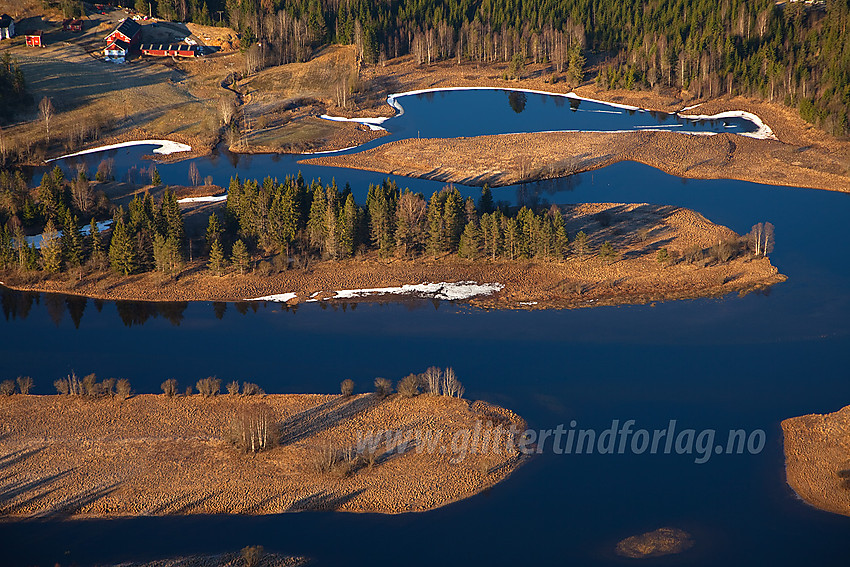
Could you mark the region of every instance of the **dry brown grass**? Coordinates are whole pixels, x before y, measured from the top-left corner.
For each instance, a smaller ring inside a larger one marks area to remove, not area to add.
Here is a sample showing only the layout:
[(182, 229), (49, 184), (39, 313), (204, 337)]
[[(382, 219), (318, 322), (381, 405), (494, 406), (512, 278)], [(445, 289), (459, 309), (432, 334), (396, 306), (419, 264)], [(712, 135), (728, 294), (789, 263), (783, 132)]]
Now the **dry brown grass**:
[(836, 412), (824, 415), (814, 414), (786, 419), (782, 422), (787, 482), (800, 497), (814, 507), (850, 517), (850, 405)]
[[(254, 402), (252, 398), (142, 395), (118, 403), (112, 400), (82, 400), (67, 396), (17, 396), (0, 399), (0, 423), (5, 424), (0, 446), (6, 482), (18, 488), (5, 491), (0, 506), (3, 516), (111, 516), (210, 513), (266, 514), (308, 509), (392, 513), (432, 509), (475, 494), (507, 477), (518, 464), (515, 452), (476, 454), (458, 462), (451, 453), (410, 451), (380, 455), (373, 467), (361, 467), (345, 475), (328, 475), (311, 469), (312, 455), (326, 447), (348, 448), (355, 444), (357, 431), (424, 428), (442, 429), (447, 447), (455, 430), (472, 427), (482, 417), (464, 400), (424, 395), (409, 399), (395, 396), (382, 401), (369, 394), (350, 397), (323, 395), (270, 395)], [(262, 453), (246, 455), (230, 445), (226, 437), (233, 413), (256, 402), (269, 405), (280, 426), (280, 446)], [(526, 427), (520, 418), (510, 411), (497, 409), (521, 430)], [(490, 458), (491, 467), (482, 471), (477, 461)]]
[(773, 140), (760, 140), (729, 134), (698, 136), (666, 132), (644, 132), (619, 133), (583, 133), (579, 132), (520, 134), (447, 139), (410, 139), (388, 143), (360, 153), (307, 159), (303, 163), (352, 168), (472, 185), (502, 186), (523, 182), (557, 177), (598, 168), (624, 160), (638, 161), (681, 177), (738, 179), (777, 185), (788, 185), (850, 192), (850, 178), (842, 169), (840, 156), (834, 155), (827, 160), (817, 151), (801, 151), (794, 146)]

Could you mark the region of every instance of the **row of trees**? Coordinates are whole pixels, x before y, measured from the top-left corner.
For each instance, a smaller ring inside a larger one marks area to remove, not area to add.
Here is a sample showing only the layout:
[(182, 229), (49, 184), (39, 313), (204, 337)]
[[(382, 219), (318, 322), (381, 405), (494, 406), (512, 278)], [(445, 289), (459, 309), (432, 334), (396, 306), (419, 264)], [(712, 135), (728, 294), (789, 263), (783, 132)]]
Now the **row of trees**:
[[(0, 124), (10, 119), (15, 111), (21, 107), (31, 102), (32, 98), (27, 89), (23, 72), (15, 60), (11, 56), (7, 50), (0, 58)], [(0, 160), (6, 151), (2, 139), (3, 135), (0, 130)]]
[(237, 252), (241, 253), (244, 242), (252, 243), (264, 253), (299, 254), (333, 260), (351, 257), (357, 252), (373, 250), (386, 257), (393, 255), (408, 258), (424, 255), (437, 256), (456, 253), (465, 258), (538, 258), (563, 259), (570, 251), (564, 216), (556, 205), (539, 213), (525, 207), (517, 211), (504, 207), (496, 209), (490, 188), (485, 187), (477, 205), (470, 196), (464, 200), (457, 188), (450, 185), (432, 194), (428, 201), (419, 193), (399, 189), (395, 182), (388, 180), (379, 185), (370, 185), (364, 207), (357, 205), (348, 186), (341, 192), (334, 182), (323, 186), (319, 181), (307, 185), (300, 176), (280, 183), (268, 178), (264, 182), (231, 180), (226, 210), (230, 220), (220, 223), (217, 217), (211, 217), (208, 238), (211, 251), (217, 249), (227, 226), (231, 242), (239, 237)]

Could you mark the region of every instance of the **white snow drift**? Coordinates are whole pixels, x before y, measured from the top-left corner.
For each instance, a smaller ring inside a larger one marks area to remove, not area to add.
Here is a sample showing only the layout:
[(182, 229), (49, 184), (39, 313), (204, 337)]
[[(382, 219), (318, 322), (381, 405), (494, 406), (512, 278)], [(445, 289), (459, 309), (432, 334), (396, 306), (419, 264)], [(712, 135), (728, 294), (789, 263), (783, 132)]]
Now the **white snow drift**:
[(151, 151), (157, 154), (166, 155), (179, 152), (191, 151), (191, 146), (181, 143), (168, 140), (140, 140), (120, 143), (103, 146), (65, 155), (45, 161), (49, 162), (81, 155), (106, 151), (127, 147), (142, 145), (155, 145), (159, 146)]
[[(402, 295), (445, 300), (463, 300), (478, 296), (487, 295), (500, 291), (505, 285), (498, 283), (489, 283), (481, 284), (472, 281), (450, 282), (410, 284), (397, 287), (350, 289), (337, 291), (328, 299), (351, 299), (372, 296), (395, 295)], [(287, 302), (298, 296), (294, 293), (284, 293), (249, 299), (249, 301), (264, 301)], [(306, 301), (311, 302), (319, 301), (315, 297), (319, 294), (315, 293)]]

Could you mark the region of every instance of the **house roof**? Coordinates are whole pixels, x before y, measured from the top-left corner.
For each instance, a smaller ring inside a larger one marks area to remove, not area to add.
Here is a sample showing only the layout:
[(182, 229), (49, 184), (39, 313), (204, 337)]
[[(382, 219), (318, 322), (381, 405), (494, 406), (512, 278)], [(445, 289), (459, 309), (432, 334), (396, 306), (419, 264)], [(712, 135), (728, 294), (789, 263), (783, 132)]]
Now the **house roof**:
[(132, 38), (140, 31), (141, 27), (137, 22), (127, 17), (115, 30), (108, 35), (111, 35), (116, 32), (119, 32), (129, 38)]
[(82, 25), (83, 23), (82, 19), (67, 19), (63, 21), (63, 25)]
[(39, 30), (31, 32), (25, 34), (26, 37), (32, 37), (39, 36), (39, 37), (43, 35), (43, 31), (42, 30)]
[(128, 43), (122, 40), (115, 40), (110, 42), (106, 49), (106, 50), (111, 51), (115, 50), (118, 48), (123, 50), (128, 51), (130, 47)]
[(0, 15), (0, 28), (4, 29), (9, 27), (13, 22), (13, 19), (7, 14), (4, 14)]
[(139, 47), (143, 51), (157, 50), (166, 51), (197, 51), (197, 46), (190, 45), (186, 44), (144, 44)]

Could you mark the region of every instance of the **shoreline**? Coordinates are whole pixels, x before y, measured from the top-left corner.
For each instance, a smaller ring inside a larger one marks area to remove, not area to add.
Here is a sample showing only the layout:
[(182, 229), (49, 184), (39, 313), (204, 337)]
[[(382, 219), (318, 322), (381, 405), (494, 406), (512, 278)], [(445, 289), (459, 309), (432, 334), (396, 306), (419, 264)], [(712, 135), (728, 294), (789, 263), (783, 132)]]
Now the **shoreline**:
[(812, 414), (785, 419), (781, 422), (785, 460), (786, 481), (796, 495), (809, 505), (820, 510), (850, 517), (850, 441), (850, 405), (832, 413), (824, 414)]
[[(376, 253), (341, 261), (322, 261), (311, 264), (307, 270), (294, 269), (281, 272), (211, 275), (198, 260), (184, 268), (175, 280), (152, 272), (122, 277), (109, 273), (84, 273), (80, 281), (72, 274), (44, 279), (42, 274), (29, 279), (7, 273), (1, 277), (7, 287), (21, 291), (60, 293), (115, 301), (241, 301), (278, 295), (291, 305), (311, 300), (353, 302), (380, 300), (403, 301), (406, 296), (390, 295), (360, 297), (359, 293), (336, 293), (341, 291), (419, 286), (411, 291), (434, 292), (436, 298), (452, 298), (452, 286), (434, 287), (435, 282), (474, 282), (468, 289), (488, 289), (489, 295), (469, 295), (458, 299), (472, 306), (487, 309), (579, 308), (600, 305), (642, 304), (666, 300), (720, 296), (763, 289), (786, 280), (767, 258), (738, 255), (724, 262), (711, 259), (711, 250), (718, 242), (739, 238), (734, 232), (688, 209), (660, 205), (607, 203), (564, 206), (567, 232), (574, 239), (578, 231), (587, 234), (588, 254), (571, 253), (565, 260), (501, 259), (468, 260), (457, 257), (380, 258)], [(606, 262), (591, 251), (610, 240), (620, 254), (618, 259)], [(700, 259), (694, 262), (681, 259), (688, 250), (698, 250)], [(669, 250), (671, 261), (659, 262), (657, 256), (661, 246)]]
[(307, 157), (297, 163), (347, 168), (468, 185), (497, 187), (562, 177), (593, 170), (624, 161), (639, 162), (672, 175), (696, 179), (731, 179), (777, 186), (791, 186), (850, 193), (850, 177), (817, 170), (818, 158), (813, 155), (803, 155), (792, 147), (775, 140), (762, 140), (725, 133), (707, 136), (661, 131), (644, 130), (624, 132), (548, 132), (521, 134), (500, 134), (474, 137), (409, 139), (393, 141), (354, 154)]
[[(308, 510), (392, 514), (429, 511), (473, 496), (507, 479), (525, 460), (517, 450), (495, 449), (466, 454), (437, 450), (395, 450), (380, 444), (372, 462), (352, 464), (352, 468), (321, 468), (326, 450), (343, 454), (357, 447), (357, 432), (412, 431), (419, 427), (440, 433), (444, 447), (459, 431), (472, 431), (478, 423), (494, 422), (523, 431), (527, 424), (512, 411), (482, 402), (425, 394), (406, 399), (398, 394), (382, 399), (374, 395), (281, 394), (246, 396), (223, 394), (208, 398), (199, 395), (168, 397), (163, 394), (140, 394), (119, 402), (118, 398), (57, 395), (18, 395), (0, 398), (0, 414), (5, 425), (0, 451), (11, 459), (5, 471), (20, 481), (22, 489), (3, 503), (2, 520), (30, 518), (106, 518), (200, 514), (277, 514)], [(233, 418), (264, 407), (280, 431), (279, 444), (259, 454), (241, 451), (227, 440)]]

